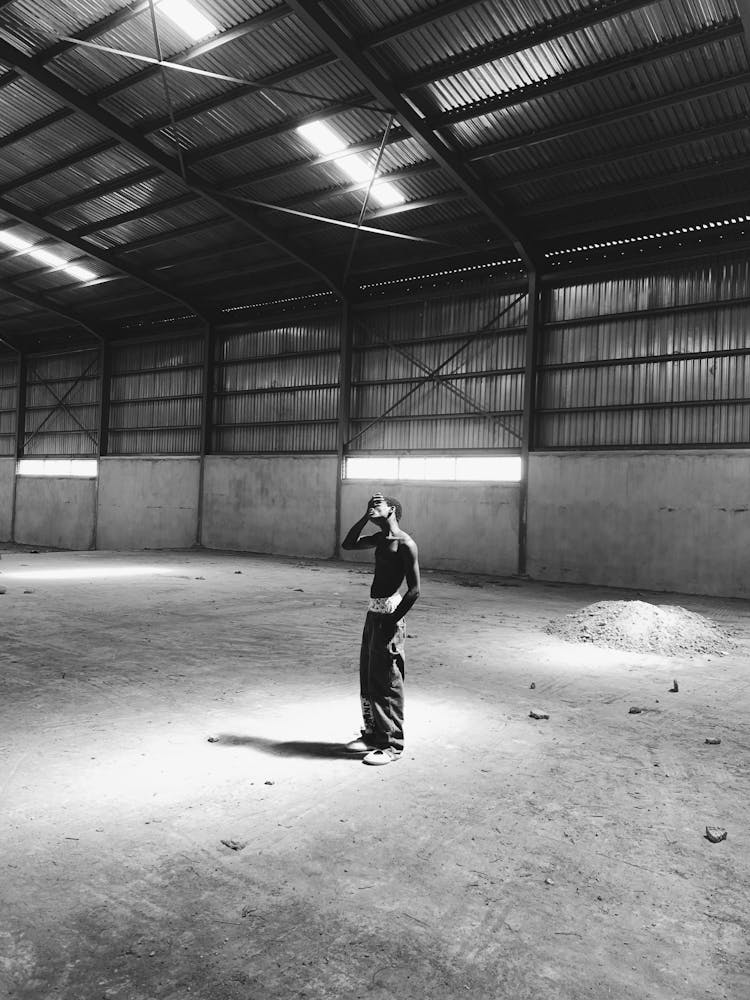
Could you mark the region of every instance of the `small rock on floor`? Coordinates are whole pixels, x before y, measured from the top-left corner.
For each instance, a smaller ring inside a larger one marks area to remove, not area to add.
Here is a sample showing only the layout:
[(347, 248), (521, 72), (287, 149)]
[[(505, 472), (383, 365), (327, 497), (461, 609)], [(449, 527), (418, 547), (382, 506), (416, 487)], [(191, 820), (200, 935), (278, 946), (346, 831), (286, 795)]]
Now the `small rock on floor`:
[(240, 851), (244, 849), (247, 845), (245, 842), (241, 842), (230, 839), (222, 839), (221, 842), (224, 845), (234, 851)]
[(705, 835), (708, 840), (713, 843), (718, 843), (727, 839), (727, 832), (724, 828), (712, 827), (707, 826)]
[(550, 718), (549, 713), (541, 711), (535, 710), (530, 710), (529, 716), (534, 719), (541, 720), (547, 720)]

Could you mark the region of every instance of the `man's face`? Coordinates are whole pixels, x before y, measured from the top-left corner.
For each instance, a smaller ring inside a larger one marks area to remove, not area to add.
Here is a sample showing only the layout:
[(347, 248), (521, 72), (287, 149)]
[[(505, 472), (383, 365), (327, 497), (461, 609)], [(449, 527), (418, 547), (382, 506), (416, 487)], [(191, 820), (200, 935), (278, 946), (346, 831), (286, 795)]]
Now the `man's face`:
[(375, 495), (370, 500), (368, 506), (368, 514), (371, 520), (382, 519), (387, 519), (390, 513), (393, 509), (386, 501), (382, 495)]

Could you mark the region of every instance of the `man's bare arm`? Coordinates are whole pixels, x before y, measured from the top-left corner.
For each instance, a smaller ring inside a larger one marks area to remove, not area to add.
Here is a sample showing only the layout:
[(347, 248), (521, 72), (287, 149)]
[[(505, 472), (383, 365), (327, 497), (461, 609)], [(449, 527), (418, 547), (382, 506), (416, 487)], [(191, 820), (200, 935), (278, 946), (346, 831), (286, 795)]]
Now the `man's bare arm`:
[(405, 580), (408, 589), (403, 596), (400, 603), (390, 617), (394, 625), (405, 616), (418, 599), (420, 595), (420, 572), (418, 558), (418, 552), (416, 543), (410, 539), (402, 545), (401, 550), (405, 571)]
[(350, 529), (341, 544), (342, 548), (346, 550), (350, 550), (365, 549), (375, 547), (380, 532), (363, 537), (360, 537), (362, 531), (369, 520), (370, 511), (368, 510)]

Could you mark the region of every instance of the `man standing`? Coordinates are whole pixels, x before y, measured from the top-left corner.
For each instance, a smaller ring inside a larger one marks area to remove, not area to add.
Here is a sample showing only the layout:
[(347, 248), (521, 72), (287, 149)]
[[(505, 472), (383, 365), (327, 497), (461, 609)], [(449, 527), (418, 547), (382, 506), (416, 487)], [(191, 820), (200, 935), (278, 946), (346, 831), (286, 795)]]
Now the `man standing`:
[[(375, 549), (375, 568), (360, 652), (360, 690), (364, 725), (361, 737), (346, 746), (352, 753), (365, 753), (364, 764), (382, 765), (398, 760), (404, 748), (403, 718), (404, 712), (404, 617), (420, 596), (420, 580), (417, 545), (411, 537), (398, 526), (403, 512), (399, 501), (378, 493), (369, 500), (367, 512), (350, 529), (342, 543), (344, 550)], [(362, 531), (370, 520), (380, 529), (377, 533), (362, 536)], [(408, 590), (401, 597), (400, 588), (405, 581)]]

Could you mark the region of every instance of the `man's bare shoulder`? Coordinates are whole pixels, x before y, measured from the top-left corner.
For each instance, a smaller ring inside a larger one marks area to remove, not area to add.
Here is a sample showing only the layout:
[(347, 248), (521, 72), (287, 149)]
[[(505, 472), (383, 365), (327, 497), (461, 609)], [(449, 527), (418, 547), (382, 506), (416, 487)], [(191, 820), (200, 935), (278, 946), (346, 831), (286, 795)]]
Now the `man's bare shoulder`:
[(404, 548), (415, 557), (418, 555), (418, 548), (416, 543), (412, 537), (405, 532), (404, 531), (403, 536), (399, 537), (399, 548)]

